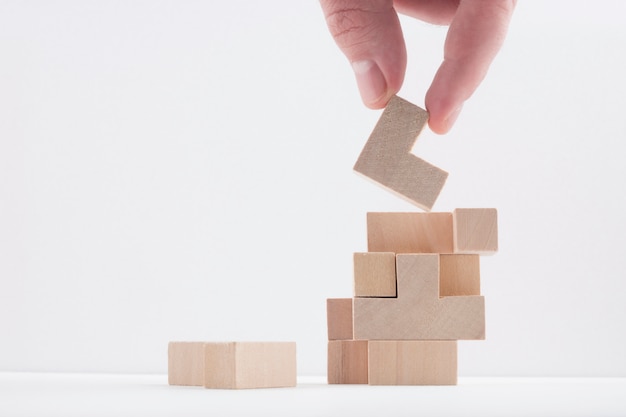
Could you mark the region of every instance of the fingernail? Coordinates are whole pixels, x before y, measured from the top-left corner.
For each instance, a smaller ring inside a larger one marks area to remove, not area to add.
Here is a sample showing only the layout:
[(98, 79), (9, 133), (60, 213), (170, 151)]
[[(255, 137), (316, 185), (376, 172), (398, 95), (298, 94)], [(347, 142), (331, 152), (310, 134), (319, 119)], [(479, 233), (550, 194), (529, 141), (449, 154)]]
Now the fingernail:
[(380, 99), (386, 95), (387, 89), (387, 83), (379, 67), (374, 61), (369, 60), (353, 61), (352, 67), (355, 74), (357, 83), (363, 102), (367, 105), (373, 105), (380, 101)]

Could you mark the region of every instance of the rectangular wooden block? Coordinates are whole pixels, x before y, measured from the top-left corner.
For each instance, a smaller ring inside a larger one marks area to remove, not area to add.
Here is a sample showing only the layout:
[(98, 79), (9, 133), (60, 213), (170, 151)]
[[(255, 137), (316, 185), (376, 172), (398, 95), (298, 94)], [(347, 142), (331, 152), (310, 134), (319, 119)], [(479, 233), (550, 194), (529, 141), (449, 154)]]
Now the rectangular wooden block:
[(328, 384), (368, 384), (368, 341), (344, 340), (328, 341)]
[(495, 208), (456, 208), (453, 213), (454, 249), (454, 253), (475, 254), (489, 255), (498, 251), (498, 244), (497, 211)]
[(420, 253), (453, 253), (453, 224), (452, 213), (441, 213), (433, 212), (429, 213), (411, 212), (369, 212), (367, 218), (368, 252)]
[(391, 252), (368, 252), (364, 253), (354, 253), (354, 297), (396, 297), (396, 262), (395, 253)]
[(440, 254), (440, 261), (439, 292), (440, 297), (453, 296), (461, 296), (480, 295), (480, 272), (479, 255), (467, 254)]
[(204, 378), (204, 388), (231, 389), (240, 389), (286, 387), (296, 387), (296, 344), (292, 342), (227, 342), (225, 343), (205, 343), (204, 350), (205, 359)]
[(369, 353), (369, 385), (457, 385), (457, 341), (370, 341), (368, 345)]
[(332, 298), (327, 300), (327, 318), (328, 340), (349, 340), (353, 339), (353, 302), (352, 298)]
[(172, 385), (197, 386), (202, 386), (204, 382), (204, 342), (170, 342), (168, 345), (168, 383)]
[(484, 297), (477, 295), (439, 297), (439, 254), (398, 254), (396, 258), (397, 282), (397, 298), (353, 298), (353, 309), (354, 338), (358, 340), (479, 340), (485, 338), (485, 320)]

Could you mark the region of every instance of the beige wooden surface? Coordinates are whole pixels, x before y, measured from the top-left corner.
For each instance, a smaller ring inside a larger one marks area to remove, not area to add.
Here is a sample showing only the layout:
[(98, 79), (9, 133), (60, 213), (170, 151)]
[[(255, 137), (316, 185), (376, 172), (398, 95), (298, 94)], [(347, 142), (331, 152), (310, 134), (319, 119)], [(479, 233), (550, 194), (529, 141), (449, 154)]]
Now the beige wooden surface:
[(173, 385), (202, 386), (204, 382), (204, 343), (200, 342), (184, 342), (170, 342), (168, 345), (168, 384)]
[(368, 384), (368, 341), (360, 340), (336, 340), (328, 342), (328, 364), (327, 375), (329, 384)]
[(453, 253), (453, 222), (452, 213), (433, 212), (429, 213), (413, 212), (368, 212), (367, 217), (368, 252), (422, 253)]
[(457, 381), (457, 341), (369, 341), (369, 385), (455, 385)]
[(480, 295), (480, 260), (479, 255), (469, 254), (440, 254), (439, 297), (452, 296), (475, 295)]
[(359, 253), (354, 253), (353, 259), (354, 267), (354, 297), (396, 297), (396, 266), (395, 253), (391, 252), (361, 252)]
[(430, 210), (438, 196), (447, 178), (447, 173), (411, 153), (418, 136), (428, 121), (428, 112), (398, 97), (392, 97), (371, 134), (355, 165), (354, 170), (396, 194), (406, 199), (424, 210)]
[(332, 298), (327, 300), (327, 318), (328, 340), (348, 340), (353, 339), (353, 302), (352, 298)]
[(226, 343), (205, 343), (205, 388), (231, 389), (295, 387), (297, 374), (296, 365), (296, 344), (292, 342), (230, 342)]
[(454, 253), (471, 253), (487, 255), (497, 252), (498, 248), (497, 210), (494, 208), (458, 208), (453, 211), (454, 247)]
[(439, 297), (439, 254), (398, 254), (397, 258), (397, 298), (354, 298), (353, 305), (354, 338), (365, 340), (479, 340), (485, 338), (485, 319), (484, 298), (480, 296), (469, 296)]

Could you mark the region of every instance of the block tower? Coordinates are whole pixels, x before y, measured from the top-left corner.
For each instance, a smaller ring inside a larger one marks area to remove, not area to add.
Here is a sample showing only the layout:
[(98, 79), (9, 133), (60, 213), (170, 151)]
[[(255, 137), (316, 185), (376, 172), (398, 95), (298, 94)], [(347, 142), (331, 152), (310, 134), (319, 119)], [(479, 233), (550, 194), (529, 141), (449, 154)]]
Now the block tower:
[(384, 111), (355, 165), (356, 171), (422, 208), (426, 212), (367, 213), (367, 238), (368, 252), (354, 254), (354, 289), (353, 298), (327, 299), (328, 341), (328, 383), (333, 384), (411, 385), (454, 385), (457, 381), (457, 340), (480, 340), (485, 338), (485, 300), (480, 294), (480, 275), (479, 256), (497, 252), (497, 211), (489, 208), (465, 208), (446, 213), (429, 212), (446, 180), (447, 173), (410, 153), (429, 116), (426, 111), (398, 97), (393, 97)]

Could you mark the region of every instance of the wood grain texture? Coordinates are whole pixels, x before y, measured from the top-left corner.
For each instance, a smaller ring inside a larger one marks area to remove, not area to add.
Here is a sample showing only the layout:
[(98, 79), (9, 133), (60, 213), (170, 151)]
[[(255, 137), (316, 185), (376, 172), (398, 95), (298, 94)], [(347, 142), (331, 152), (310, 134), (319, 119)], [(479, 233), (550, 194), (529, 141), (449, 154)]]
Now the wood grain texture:
[(204, 382), (204, 342), (170, 342), (168, 345), (168, 383), (172, 385), (197, 386), (202, 386)]
[(458, 208), (453, 211), (454, 253), (477, 254), (487, 255), (494, 254), (498, 249), (497, 209), (493, 208)]
[(296, 386), (296, 344), (292, 342), (228, 342), (224, 343), (205, 343), (205, 373), (204, 384), (205, 388), (228, 389), (272, 388)]
[(366, 340), (479, 340), (485, 338), (485, 321), (484, 298), (480, 296), (469, 296), (439, 297), (439, 254), (400, 254), (396, 256), (397, 284), (397, 298), (354, 298), (353, 305), (354, 339)]
[(368, 377), (370, 385), (457, 385), (457, 341), (369, 341), (369, 348)]
[(441, 213), (433, 212), (429, 213), (411, 212), (368, 212), (367, 217), (368, 252), (422, 253), (453, 253), (453, 220), (452, 213)]
[(327, 375), (329, 384), (368, 384), (368, 341), (344, 340), (328, 341), (328, 364)]
[(413, 155), (411, 151), (420, 133), (428, 121), (428, 112), (401, 98), (394, 96), (390, 100), (369, 138), (355, 165), (354, 170), (394, 193), (423, 209), (429, 211), (432, 207), (446, 181), (448, 173)]
[(354, 263), (354, 297), (396, 297), (396, 266), (395, 253), (391, 252), (367, 252), (365, 253), (354, 253), (353, 261)]
[(349, 340), (353, 339), (353, 302), (352, 298), (332, 298), (327, 300), (327, 320), (328, 340)]
[(439, 292), (440, 297), (451, 296), (459, 296), (480, 295), (480, 263), (479, 255), (469, 254), (440, 254), (440, 261)]

